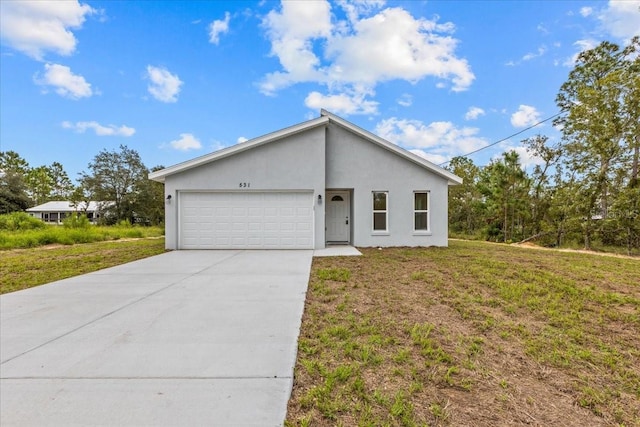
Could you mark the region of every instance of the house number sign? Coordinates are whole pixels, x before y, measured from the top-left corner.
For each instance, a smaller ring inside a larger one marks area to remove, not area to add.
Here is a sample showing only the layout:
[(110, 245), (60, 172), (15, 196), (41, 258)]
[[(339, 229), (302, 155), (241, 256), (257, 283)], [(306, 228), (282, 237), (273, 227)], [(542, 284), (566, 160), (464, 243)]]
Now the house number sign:
[(239, 188), (250, 188), (250, 183), (248, 182), (240, 182), (239, 184)]

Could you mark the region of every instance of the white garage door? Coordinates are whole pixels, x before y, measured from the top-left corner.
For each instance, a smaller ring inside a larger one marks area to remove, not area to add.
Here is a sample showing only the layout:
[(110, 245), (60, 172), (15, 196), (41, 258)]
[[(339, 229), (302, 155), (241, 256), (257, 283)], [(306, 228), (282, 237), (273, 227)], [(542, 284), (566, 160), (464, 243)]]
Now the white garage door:
[(180, 196), (180, 249), (313, 249), (313, 194), (309, 192), (302, 193), (276, 192), (243, 192), (239, 193), (211, 192), (182, 192)]

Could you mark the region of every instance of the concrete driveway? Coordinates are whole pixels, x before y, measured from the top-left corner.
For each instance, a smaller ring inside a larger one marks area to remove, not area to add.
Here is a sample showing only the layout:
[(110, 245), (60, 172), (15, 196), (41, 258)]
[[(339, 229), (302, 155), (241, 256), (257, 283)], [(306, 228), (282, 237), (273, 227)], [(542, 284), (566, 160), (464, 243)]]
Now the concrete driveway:
[(135, 425), (282, 426), (292, 383), (298, 337), (313, 252), (309, 251), (176, 251), (0, 297), (0, 425)]

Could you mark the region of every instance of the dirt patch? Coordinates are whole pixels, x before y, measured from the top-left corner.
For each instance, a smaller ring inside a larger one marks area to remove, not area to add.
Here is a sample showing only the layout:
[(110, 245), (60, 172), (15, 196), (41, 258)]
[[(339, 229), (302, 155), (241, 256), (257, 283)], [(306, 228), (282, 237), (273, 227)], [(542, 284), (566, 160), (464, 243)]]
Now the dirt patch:
[[(608, 252), (604, 252), (592, 250), (560, 248), (551, 248), (540, 246), (530, 241), (528, 242), (507, 244), (505, 243), (498, 243), (482, 241), (473, 241), (480, 244), (482, 243), (492, 245), (500, 245), (523, 248), (530, 249), (551, 251), (569, 253), (575, 253), (593, 255), (617, 258), (640, 260), (640, 256), (620, 254)], [(448, 239), (451, 241), (460, 241), (464, 242), (466, 240), (458, 239)]]
[(627, 255), (595, 251), (575, 249), (564, 249), (548, 248), (544, 247), (528, 242), (524, 243), (518, 243), (512, 244), (512, 246), (529, 249), (544, 250), (561, 252), (568, 253), (576, 253), (610, 257), (628, 259), (632, 259), (640, 261), (640, 256)]
[[(51, 250), (74, 246), (74, 245), (67, 245), (55, 243), (53, 244), (42, 245), (34, 248), (20, 248), (4, 250), (3, 252), (21, 252), (37, 250)], [(115, 243), (119, 242), (123, 243), (128, 242), (144, 240), (155, 240), (164, 239), (164, 236), (154, 236), (150, 237), (125, 238), (105, 240), (94, 242), (88, 244), (98, 244)], [(82, 245), (87, 243), (76, 243), (75, 245)]]

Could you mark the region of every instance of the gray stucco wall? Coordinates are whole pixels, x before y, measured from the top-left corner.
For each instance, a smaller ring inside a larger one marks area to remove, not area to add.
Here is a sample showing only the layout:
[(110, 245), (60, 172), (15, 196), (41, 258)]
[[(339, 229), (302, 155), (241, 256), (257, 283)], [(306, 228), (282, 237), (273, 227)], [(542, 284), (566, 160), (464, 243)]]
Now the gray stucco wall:
[[(325, 185), (325, 127), (317, 127), (295, 135), (238, 153), (232, 156), (173, 175), (167, 176), (165, 180), (165, 200), (168, 195), (172, 196), (171, 201), (166, 203), (166, 249), (176, 249), (178, 245), (178, 214), (179, 192), (192, 190), (241, 191), (278, 190), (301, 190), (313, 192), (315, 224), (315, 248), (324, 248), (324, 205), (317, 205), (317, 195), (324, 195)], [(250, 187), (240, 188), (240, 183), (248, 183)]]
[[(165, 198), (171, 194), (171, 201), (166, 202), (166, 248), (174, 249), (178, 248), (178, 219), (180, 191), (308, 191), (313, 193), (314, 211), (314, 244), (317, 249), (325, 247), (325, 218), (326, 190), (349, 190), (351, 194), (351, 243), (361, 247), (388, 246), (448, 246), (448, 184), (447, 180), (393, 152), (359, 136), (333, 122), (325, 126), (321, 126), (241, 152), (165, 177)], [(388, 233), (373, 232), (372, 191), (387, 191), (389, 195), (388, 204)], [(414, 232), (414, 191), (429, 191), (430, 232)], [(321, 205), (316, 202), (319, 194), (325, 199)], [(241, 187), (239, 183), (247, 183), (250, 187)]]
[[(327, 128), (326, 169), (326, 189), (352, 189), (352, 244), (363, 247), (384, 246), (448, 246), (448, 184), (446, 180), (396, 154), (364, 139), (331, 122)], [(430, 191), (430, 234), (418, 233), (413, 232), (414, 210), (414, 191)], [(372, 191), (388, 191), (388, 233), (382, 235), (373, 232)]]

